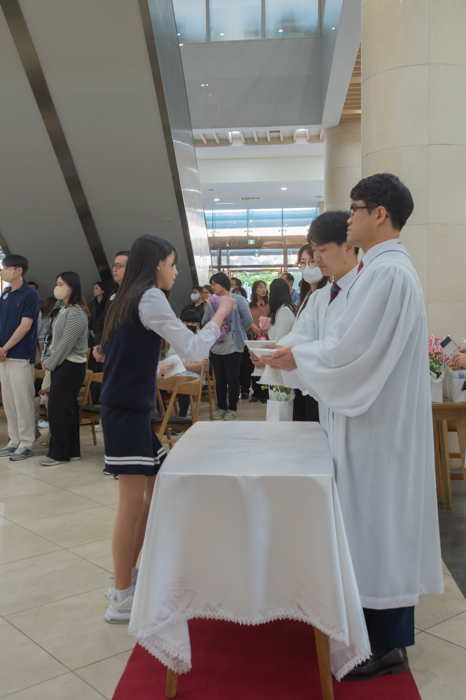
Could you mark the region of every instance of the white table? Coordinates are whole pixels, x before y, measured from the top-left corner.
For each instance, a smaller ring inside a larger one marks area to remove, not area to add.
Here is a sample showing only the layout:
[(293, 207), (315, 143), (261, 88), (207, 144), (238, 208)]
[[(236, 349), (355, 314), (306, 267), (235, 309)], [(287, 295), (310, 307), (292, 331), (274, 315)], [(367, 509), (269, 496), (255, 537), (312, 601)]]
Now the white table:
[(149, 518), (129, 630), (144, 647), (177, 674), (191, 670), (191, 652), (187, 620), (195, 618), (219, 619), (253, 625), (284, 618), (299, 620), (311, 624), (329, 637), (332, 672), (338, 680), (370, 654), (369, 641), (343, 524), (333, 472), (333, 463), (325, 433), (317, 423), (197, 422), (178, 442), (167, 458), (158, 476)]

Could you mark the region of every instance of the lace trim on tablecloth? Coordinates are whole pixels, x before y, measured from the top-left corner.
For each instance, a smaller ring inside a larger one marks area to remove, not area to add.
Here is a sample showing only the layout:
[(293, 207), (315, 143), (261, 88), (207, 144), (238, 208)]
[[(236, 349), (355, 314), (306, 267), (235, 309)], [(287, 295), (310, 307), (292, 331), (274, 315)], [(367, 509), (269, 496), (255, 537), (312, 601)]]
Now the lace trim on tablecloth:
[[(152, 624), (142, 629), (137, 629), (130, 624), (128, 632), (135, 637), (138, 643), (162, 663), (176, 673), (181, 675), (190, 671), (192, 667), (190, 656), (183, 654), (179, 648), (160, 638), (160, 634), (170, 625), (187, 622), (191, 619), (211, 619), (231, 622), (247, 626), (254, 626), (278, 620), (288, 619), (302, 622), (309, 624), (318, 629), (329, 637), (331, 654), (339, 648), (348, 648), (348, 637), (343, 633), (335, 631), (315, 618), (301, 613), (282, 611), (271, 612), (266, 615), (258, 616), (254, 618), (239, 616), (227, 611), (209, 611), (188, 609), (183, 613), (175, 612), (162, 624)], [(355, 656), (341, 667), (331, 669), (337, 681), (341, 680), (348, 672), (368, 658), (371, 654), (363, 650), (355, 650)]]

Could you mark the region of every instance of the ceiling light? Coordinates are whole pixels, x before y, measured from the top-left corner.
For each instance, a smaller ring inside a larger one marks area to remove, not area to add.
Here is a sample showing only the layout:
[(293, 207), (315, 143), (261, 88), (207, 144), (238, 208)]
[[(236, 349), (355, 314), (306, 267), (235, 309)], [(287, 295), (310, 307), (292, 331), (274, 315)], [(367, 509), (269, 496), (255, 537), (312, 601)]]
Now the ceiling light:
[(332, 27), (332, 30), (335, 30), (335, 27)]
[(277, 31), (282, 32), (283, 32), (283, 29), (280, 29)]
[(177, 36), (180, 36), (180, 33), (177, 33)]
[(215, 198), (214, 201), (218, 202), (219, 200), (220, 202), (220, 198)]
[(201, 87), (205, 87), (205, 84), (201, 84)]
[(180, 47), (183, 46), (183, 43), (180, 43), (179, 45)]
[(224, 36), (224, 33), (220, 33), (220, 36)]
[(281, 187), (281, 190), (287, 190), (287, 187)]

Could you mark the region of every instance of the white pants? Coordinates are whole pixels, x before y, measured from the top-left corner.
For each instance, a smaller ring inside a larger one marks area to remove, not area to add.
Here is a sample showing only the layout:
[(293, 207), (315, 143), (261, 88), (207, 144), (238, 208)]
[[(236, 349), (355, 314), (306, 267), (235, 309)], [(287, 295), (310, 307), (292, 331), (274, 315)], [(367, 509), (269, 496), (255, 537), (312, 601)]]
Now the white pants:
[(7, 359), (0, 364), (0, 377), (3, 403), (8, 425), (9, 442), (7, 446), (21, 449), (31, 449), (35, 441), (34, 390), (33, 380), (34, 366), (26, 360)]

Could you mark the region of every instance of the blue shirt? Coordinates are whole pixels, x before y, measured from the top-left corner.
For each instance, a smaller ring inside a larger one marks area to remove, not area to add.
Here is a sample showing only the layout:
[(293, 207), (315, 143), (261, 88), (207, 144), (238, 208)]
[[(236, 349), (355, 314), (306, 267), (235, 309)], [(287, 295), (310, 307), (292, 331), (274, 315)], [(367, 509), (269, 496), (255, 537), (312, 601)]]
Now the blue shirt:
[(7, 353), (7, 358), (27, 360), (31, 363), (35, 364), (38, 326), (38, 317), (40, 305), (40, 298), (38, 292), (32, 288), (24, 281), (22, 286), (13, 292), (10, 287), (6, 288), (1, 295), (0, 300), (0, 348), (5, 345), (19, 326), (23, 317), (34, 319), (31, 327), (24, 337), (13, 347)]
[(293, 289), (291, 293), (291, 299), (295, 306), (298, 304), (300, 297), (299, 293), (295, 290)]

